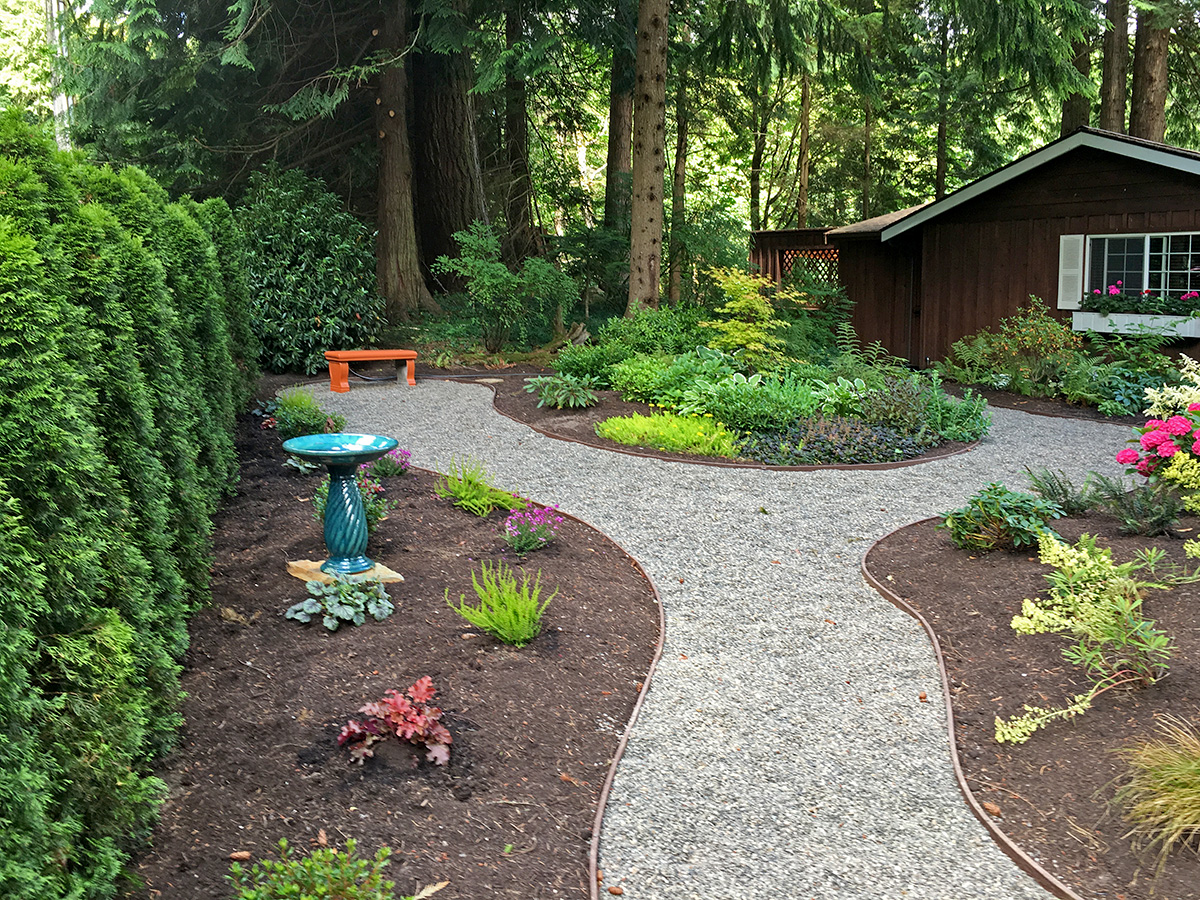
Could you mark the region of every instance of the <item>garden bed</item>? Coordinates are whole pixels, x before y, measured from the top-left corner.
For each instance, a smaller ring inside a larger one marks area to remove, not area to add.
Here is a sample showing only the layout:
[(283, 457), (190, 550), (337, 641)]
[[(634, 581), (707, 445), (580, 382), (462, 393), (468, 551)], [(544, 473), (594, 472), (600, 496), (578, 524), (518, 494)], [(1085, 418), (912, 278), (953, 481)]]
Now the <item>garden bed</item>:
[[(387, 876), (396, 882), (398, 897), (447, 880), (439, 899), (492, 897), (586, 898), (593, 822), (603, 785), (659, 641), (659, 611), (650, 585), (630, 558), (599, 533), (569, 518), (555, 543), (527, 557), (524, 566), (541, 574), (544, 596), (559, 588), (546, 612), (544, 633), (522, 650), (513, 650), (470, 626), (447, 606), (444, 591), (473, 600), (470, 572), (483, 560), (514, 559), (497, 535), (502, 513), (479, 519), (433, 496), (433, 475), (417, 472), (385, 480), (388, 497), (401, 502), (374, 534), (368, 553), (406, 578), (388, 589), (397, 608), (389, 619), (333, 632), (283, 619), (284, 609), (305, 595), (304, 584), (284, 571), (287, 560), (322, 558), (323, 541), (309, 502), (320, 479), (286, 468), (278, 436), (247, 416), (240, 425), (241, 480), (238, 493), (216, 519), (213, 604), (194, 616), (183, 687), (187, 694), (180, 744), (159, 773), (171, 789), (149, 851), (133, 869), (144, 882), (129, 897), (229, 898), (230, 853), (248, 852), (252, 862), (271, 855), (282, 837), (299, 851), (356, 838), (362, 856), (386, 844), (394, 852)], [(392, 688), (402, 691), (423, 675), (431, 677), (453, 739), (449, 766), (434, 766), (415, 747), (388, 740), (360, 768), (335, 744), (339, 728), (363, 706)]]
[[(1115, 781), (1126, 769), (1115, 751), (1159, 736), (1157, 726), (1165, 714), (1195, 721), (1200, 705), (1200, 588), (1195, 583), (1148, 594), (1145, 612), (1175, 640), (1169, 676), (1147, 690), (1106, 692), (1081, 718), (1048, 724), (1023, 745), (995, 743), (993, 718), (1021, 713), (1023, 704), (1056, 706), (1088, 688), (1080, 670), (1061, 659), (1066, 639), (1052, 634), (1021, 636), (1009, 627), (1024, 598), (1045, 595), (1044, 567), (1033, 551), (972, 553), (956, 549), (934, 519), (906, 527), (881, 540), (867, 555), (864, 566), (871, 577), (922, 615), (937, 636), (946, 667), (953, 713), (956, 751), (967, 783), (980, 804), (990, 804), (994, 823), (1028, 855), (1084, 898), (1193, 900), (1200, 896), (1200, 858), (1188, 850), (1173, 852), (1158, 880), (1153, 879), (1157, 856), (1132, 852), (1120, 812), (1111, 806)], [(1064, 539), (1073, 542), (1084, 532), (1099, 536), (1101, 546), (1112, 546), (1116, 561), (1131, 559), (1137, 549), (1154, 545), (1184, 564), (1181, 539), (1122, 536), (1110, 516), (1090, 515), (1051, 522)], [(1185, 536), (1200, 535), (1200, 520), (1188, 517), (1178, 527)]]

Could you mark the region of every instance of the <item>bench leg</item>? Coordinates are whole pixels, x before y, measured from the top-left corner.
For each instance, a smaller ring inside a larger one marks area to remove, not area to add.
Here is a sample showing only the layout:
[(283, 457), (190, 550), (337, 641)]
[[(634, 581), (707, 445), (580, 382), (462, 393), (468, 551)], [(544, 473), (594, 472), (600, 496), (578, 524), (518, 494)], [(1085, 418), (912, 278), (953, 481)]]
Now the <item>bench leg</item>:
[(416, 383), (415, 378), (415, 358), (406, 360), (407, 366), (407, 383), (411, 386), (415, 386)]
[(349, 365), (345, 362), (337, 362), (329, 360), (330, 388), (331, 392), (345, 393), (350, 390), (348, 381), (349, 371)]

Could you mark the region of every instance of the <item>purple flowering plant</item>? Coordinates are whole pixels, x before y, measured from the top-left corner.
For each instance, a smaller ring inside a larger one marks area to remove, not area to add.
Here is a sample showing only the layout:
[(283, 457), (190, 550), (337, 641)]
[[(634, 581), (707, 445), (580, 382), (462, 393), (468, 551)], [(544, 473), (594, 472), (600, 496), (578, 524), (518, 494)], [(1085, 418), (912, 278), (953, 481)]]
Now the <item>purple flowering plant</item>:
[(402, 448), (394, 448), (382, 457), (372, 462), (362, 464), (359, 468), (360, 472), (377, 477), (390, 477), (403, 475), (407, 473), (410, 467), (411, 452)]
[(1135, 434), (1129, 441), (1132, 446), (1123, 449), (1116, 454), (1116, 461), (1127, 466), (1126, 473), (1131, 474), (1140, 474), (1152, 480), (1156, 478), (1161, 464), (1181, 452), (1189, 453), (1200, 458), (1200, 403), (1193, 403), (1188, 406), (1186, 414), (1174, 415), (1165, 420), (1149, 419), (1144, 426), (1134, 428)]
[(564, 519), (558, 513), (556, 505), (551, 507), (533, 507), (512, 512), (504, 521), (500, 535), (517, 554), (523, 555), (547, 546), (555, 537)]

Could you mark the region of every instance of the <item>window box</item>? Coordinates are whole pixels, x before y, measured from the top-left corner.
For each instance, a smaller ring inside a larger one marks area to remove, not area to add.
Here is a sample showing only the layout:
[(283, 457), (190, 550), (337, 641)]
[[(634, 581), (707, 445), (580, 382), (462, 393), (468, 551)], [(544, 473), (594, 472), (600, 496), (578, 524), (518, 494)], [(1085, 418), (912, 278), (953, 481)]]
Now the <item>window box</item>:
[(1175, 316), (1113, 313), (1108, 315), (1090, 312), (1072, 311), (1072, 329), (1076, 331), (1085, 331), (1090, 330), (1101, 333), (1136, 334), (1147, 330), (1160, 331), (1180, 338), (1200, 338), (1200, 318), (1191, 318), (1183, 316)]

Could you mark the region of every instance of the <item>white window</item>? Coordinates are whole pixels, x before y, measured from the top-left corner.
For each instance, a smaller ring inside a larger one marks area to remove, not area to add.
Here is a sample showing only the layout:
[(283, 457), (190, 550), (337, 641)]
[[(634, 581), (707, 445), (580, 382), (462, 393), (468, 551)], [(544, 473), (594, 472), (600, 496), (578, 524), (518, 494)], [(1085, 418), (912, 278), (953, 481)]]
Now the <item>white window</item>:
[(1089, 236), (1087, 242), (1087, 293), (1110, 293), (1114, 286), (1122, 294), (1139, 294), (1146, 292), (1156, 297), (1180, 298), (1184, 294), (1200, 289), (1200, 234), (1175, 233), (1170, 234), (1108, 235)]

